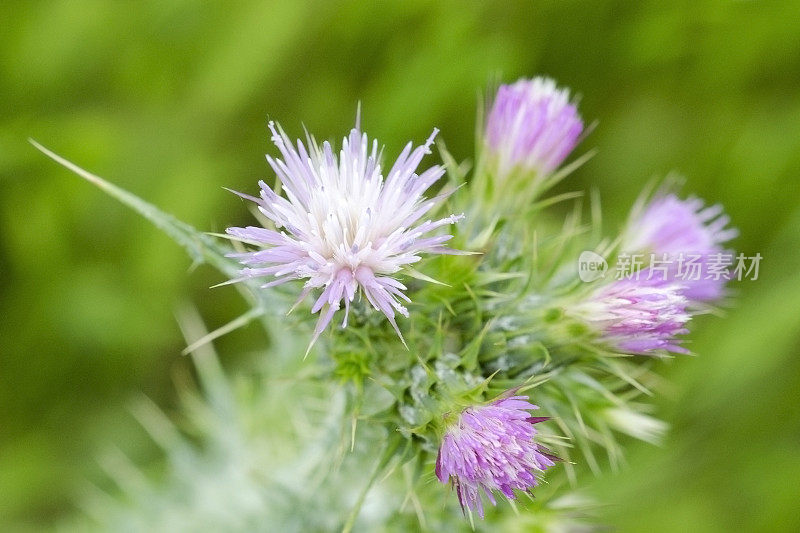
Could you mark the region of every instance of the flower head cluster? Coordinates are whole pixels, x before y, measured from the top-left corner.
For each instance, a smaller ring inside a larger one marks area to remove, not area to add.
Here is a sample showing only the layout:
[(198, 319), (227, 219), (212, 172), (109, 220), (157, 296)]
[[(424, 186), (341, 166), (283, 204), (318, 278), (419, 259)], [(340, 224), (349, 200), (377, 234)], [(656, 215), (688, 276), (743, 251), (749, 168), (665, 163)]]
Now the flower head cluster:
[(530, 80), (522, 79), (513, 84), (500, 86), (488, 116), (485, 139), (491, 157), (495, 159), (498, 177), (502, 178), (517, 168), (545, 175), (557, 168), (575, 147), (583, 130), (583, 124), (575, 105), (570, 102), (568, 90), (558, 88), (552, 79), (538, 77)]
[[(712, 301), (720, 298), (723, 294), (726, 278), (711, 272), (710, 258), (725, 252), (723, 244), (738, 235), (737, 229), (727, 227), (730, 220), (719, 205), (705, 207), (701, 199), (693, 197), (683, 200), (671, 193), (655, 198), (633, 217), (621, 248), (627, 252), (644, 251), (665, 257), (670, 263), (672, 279), (679, 278), (684, 287), (684, 295), (692, 301)], [(699, 260), (697, 273), (690, 276), (678, 271), (682, 262), (689, 260), (693, 255)]]
[(680, 346), (680, 341), (677, 336), (688, 332), (686, 326), (691, 317), (687, 311), (688, 301), (683, 293), (684, 287), (678, 284), (659, 280), (629, 279), (621, 279), (601, 287), (588, 299), (577, 305), (572, 311), (599, 332), (606, 343), (616, 349), (629, 353), (647, 355), (659, 350), (663, 350), (678, 353), (689, 353), (686, 349)]
[(256, 203), (260, 212), (273, 222), (277, 230), (258, 227), (228, 227), (227, 233), (237, 239), (261, 247), (259, 251), (231, 254), (245, 266), (236, 282), (250, 278), (273, 277), (264, 288), (298, 279), (306, 280), (298, 302), (316, 289), (322, 289), (311, 308), (313, 313), (321, 312), (312, 340), (312, 344), (329, 323), (343, 301), (345, 306), (344, 327), (350, 305), (359, 290), (373, 307), (384, 314), (400, 335), (395, 319), (396, 313), (409, 316), (401, 301), (407, 301), (406, 287), (394, 277), (406, 266), (421, 260), (421, 253), (448, 253), (443, 245), (452, 235), (430, 235), (438, 228), (457, 222), (462, 217), (453, 215), (437, 220), (420, 221), (443, 197), (428, 199), (422, 195), (445, 173), (441, 166), (433, 166), (418, 175), (417, 168), (432, 144), (436, 129), (424, 145), (413, 149), (410, 142), (385, 176), (381, 167), (377, 141), (370, 142), (357, 125), (344, 140), (338, 158), (327, 141), (320, 148), (310, 136), (306, 145), (298, 140), (296, 149), (281, 128), (270, 122), (273, 140), (283, 159), (266, 158), (283, 186), (284, 198), (262, 181), (260, 197), (238, 194)]
[(454, 425), (449, 428), (441, 443), (435, 469), (438, 479), (443, 483), (451, 480), (456, 490), (461, 506), (474, 510), (483, 518), (482, 492), (493, 506), (496, 502), (493, 491), (499, 491), (509, 499), (515, 499), (515, 490), (529, 491), (538, 484), (536, 476), (559, 460), (534, 440), (537, 433), (534, 424), (548, 420), (548, 417), (531, 417), (528, 411), (539, 408), (529, 402), (527, 396), (511, 396), (496, 400), (489, 405), (469, 407), (463, 411)]

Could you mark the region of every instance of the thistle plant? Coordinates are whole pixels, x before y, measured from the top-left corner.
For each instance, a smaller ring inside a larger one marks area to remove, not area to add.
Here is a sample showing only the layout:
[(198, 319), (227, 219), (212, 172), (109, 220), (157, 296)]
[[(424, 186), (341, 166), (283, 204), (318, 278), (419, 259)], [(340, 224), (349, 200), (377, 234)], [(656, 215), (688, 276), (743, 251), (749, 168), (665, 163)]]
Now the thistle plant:
[[(550, 79), (535, 78), (500, 87), (489, 108), (471, 173), (440, 145), (441, 166), (432, 161), (436, 131), (421, 145), (410, 144), (393, 160), (361, 130), (360, 119), (338, 147), (312, 137), (295, 143), (277, 124), (269, 127), (279, 155), (267, 157), (273, 175), (258, 184), (259, 193), (236, 192), (263, 215), (259, 225), (228, 228), (225, 235), (204, 234), (38, 145), (45, 153), (144, 215), (187, 249), (196, 262), (206, 262), (220, 271), (220, 285), (238, 286), (251, 309), (217, 331), (206, 332), (196, 314), (184, 314), (182, 325), (199, 371), (201, 393), (185, 390), (188, 424), (196, 435), (190, 440), (149, 403), (136, 414), (164, 449), (171, 474), (143, 485), (127, 483), (119, 469), (109, 469), (125, 496), (95, 494), (86, 501), (95, 525), (142, 530), (210, 528), (281, 531), (446, 529), (576, 529), (590, 527), (592, 503), (579, 493), (587, 474), (618, 468), (624, 459), (625, 436), (656, 443), (667, 427), (654, 416), (646, 398), (659, 391), (658, 360), (690, 352), (683, 340), (693, 317), (724, 295), (725, 277), (712, 277), (710, 257), (724, 252), (735, 232), (719, 207), (704, 208), (698, 199), (681, 200), (673, 189), (642, 197), (622, 230), (605, 235), (594, 202), (591, 220), (584, 220), (580, 193), (549, 195), (550, 188), (589, 158), (572, 155), (586, 131), (576, 103)], [(256, 319), (264, 325), (271, 340), (258, 376), (223, 375), (211, 346), (212, 340)], [(639, 252), (664, 255), (659, 260), (677, 262), (683, 254), (698, 253), (700, 279), (687, 281), (679, 268), (652, 259), (635, 264), (623, 276), (601, 275), (587, 281), (580, 276), (578, 259), (585, 252), (609, 261)], [(573, 207), (564, 221), (557, 221), (551, 206), (561, 203)], [(292, 310), (291, 324), (281, 317)]]

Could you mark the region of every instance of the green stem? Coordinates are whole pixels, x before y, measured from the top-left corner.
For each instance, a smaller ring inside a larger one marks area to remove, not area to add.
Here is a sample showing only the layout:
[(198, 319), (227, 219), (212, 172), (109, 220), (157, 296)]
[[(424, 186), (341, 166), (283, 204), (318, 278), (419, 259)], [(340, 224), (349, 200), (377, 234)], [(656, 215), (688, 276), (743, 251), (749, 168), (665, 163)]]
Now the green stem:
[(355, 505), (351, 511), (345, 524), (342, 529), (342, 533), (350, 533), (360, 512), (366, 497), (372, 487), (378, 478), (385, 470), (401, 443), (403, 439), (399, 434), (388, 438), (382, 455), (376, 464), (368, 481), (360, 493)]

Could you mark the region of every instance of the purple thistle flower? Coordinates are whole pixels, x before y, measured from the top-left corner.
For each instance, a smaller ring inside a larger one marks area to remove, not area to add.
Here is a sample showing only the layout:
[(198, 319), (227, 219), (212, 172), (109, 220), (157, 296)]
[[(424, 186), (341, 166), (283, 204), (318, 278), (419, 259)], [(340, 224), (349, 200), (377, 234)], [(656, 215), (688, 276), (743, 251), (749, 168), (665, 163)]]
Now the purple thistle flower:
[(419, 261), (421, 253), (456, 253), (442, 246), (452, 235), (430, 235), (435, 229), (457, 222), (463, 215), (419, 222), (446, 194), (429, 200), (422, 195), (445, 173), (442, 167), (434, 166), (417, 175), (417, 168), (432, 144), (438, 129), (434, 131), (425, 144), (414, 149), (408, 144), (384, 178), (377, 141), (370, 142), (356, 121), (356, 126), (344, 140), (338, 159), (328, 141), (319, 147), (310, 135), (307, 139), (307, 146), (298, 140), (296, 149), (282, 129), (271, 122), (272, 139), (283, 159), (266, 158), (285, 190), (285, 197), (280, 196), (264, 182), (259, 182), (261, 198), (235, 193), (258, 204), (259, 211), (274, 223), (277, 230), (251, 226), (227, 228), (227, 233), (238, 240), (262, 247), (259, 251), (233, 254), (245, 267), (235, 282), (250, 278), (275, 277), (262, 287), (272, 286), (299, 279), (306, 279), (298, 304), (314, 289), (322, 289), (311, 309), (312, 313), (321, 312), (310, 344), (315, 341), (344, 301), (345, 311), (342, 327), (346, 326), (349, 308), (359, 290), (373, 307), (384, 314), (402, 339), (395, 320), (396, 312), (407, 317), (408, 311), (399, 301), (410, 301), (404, 292), (407, 288), (394, 277), (406, 266)]
[[(691, 301), (706, 302), (716, 300), (723, 296), (725, 284), (729, 276), (715, 273), (715, 269), (729, 267), (733, 261), (733, 253), (724, 249), (724, 243), (738, 235), (737, 229), (727, 227), (730, 221), (720, 205), (706, 207), (701, 199), (694, 197), (682, 200), (673, 194), (666, 194), (654, 199), (632, 217), (622, 248), (626, 252), (642, 251), (652, 253), (659, 259), (665, 259), (669, 264), (668, 273), (670, 278), (678, 281), (685, 286), (684, 293)], [(693, 272), (690, 262), (694, 258), (698, 268)]]
[(498, 175), (504, 177), (517, 168), (536, 171), (544, 176), (558, 167), (575, 147), (583, 130), (583, 124), (575, 105), (569, 102), (569, 90), (557, 88), (556, 83), (548, 78), (538, 77), (531, 80), (521, 79), (512, 85), (502, 85), (499, 89), (488, 117), (485, 138), (490, 154), (496, 161)]
[(686, 311), (689, 302), (684, 293), (684, 287), (675, 283), (655, 279), (645, 280), (648, 275), (646, 270), (640, 273), (640, 279), (621, 279), (599, 288), (590, 297), (573, 308), (572, 313), (576, 316), (583, 319), (601, 334), (603, 341), (614, 348), (624, 352), (643, 355), (649, 355), (658, 350), (664, 350), (676, 353), (690, 353), (680, 345), (680, 341), (676, 336), (688, 333), (686, 325), (692, 316)]
[(534, 424), (548, 420), (548, 417), (531, 417), (528, 411), (539, 408), (529, 403), (527, 396), (502, 397), (487, 405), (469, 407), (463, 410), (456, 423), (449, 428), (442, 440), (436, 462), (435, 474), (443, 484), (451, 480), (456, 491), (461, 507), (476, 510), (482, 519), (484, 515), (481, 491), (492, 505), (497, 505), (493, 491), (499, 491), (509, 499), (516, 499), (515, 490), (530, 491), (538, 484), (536, 476), (560, 460), (533, 440), (537, 433)]

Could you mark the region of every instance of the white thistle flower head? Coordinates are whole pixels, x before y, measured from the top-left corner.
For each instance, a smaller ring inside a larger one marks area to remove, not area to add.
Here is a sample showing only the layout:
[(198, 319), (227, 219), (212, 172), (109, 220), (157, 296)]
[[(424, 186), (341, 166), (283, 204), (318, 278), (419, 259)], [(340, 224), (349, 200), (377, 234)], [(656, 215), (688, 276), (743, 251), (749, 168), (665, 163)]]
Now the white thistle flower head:
[(358, 293), (362, 293), (373, 307), (384, 314), (402, 339), (395, 318), (396, 313), (408, 317), (408, 311), (401, 301), (410, 301), (404, 293), (406, 287), (395, 277), (403, 268), (420, 260), (422, 253), (458, 253), (442, 245), (453, 235), (430, 235), (435, 229), (458, 222), (464, 215), (453, 215), (437, 220), (419, 221), (449, 193), (428, 200), (423, 194), (445, 173), (441, 166), (433, 166), (417, 175), (417, 168), (429, 149), (438, 130), (434, 130), (424, 145), (412, 149), (412, 142), (406, 146), (390, 170), (384, 176), (377, 140), (369, 141), (366, 134), (361, 133), (358, 118), (355, 126), (344, 140), (338, 158), (328, 141), (320, 146), (307, 134), (307, 147), (300, 141), (294, 146), (280, 126), (270, 122), (272, 140), (280, 152), (281, 158), (266, 157), (286, 193), (283, 198), (261, 180), (259, 197), (237, 194), (256, 203), (260, 212), (275, 224), (275, 229), (259, 227), (232, 227), (225, 231), (235, 239), (261, 247), (256, 251), (232, 254), (244, 266), (235, 282), (253, 278), (273, 278), (262, 287), (274, 286), (293, 280), (306, 280), (298, 303), (316, 289), (322, 289), (312, 307), (312, 313), (321, 312), (309, 348), (328, 325), (343, 302), (345, 309), (342, 326), (346, 327), (349, 308)]

